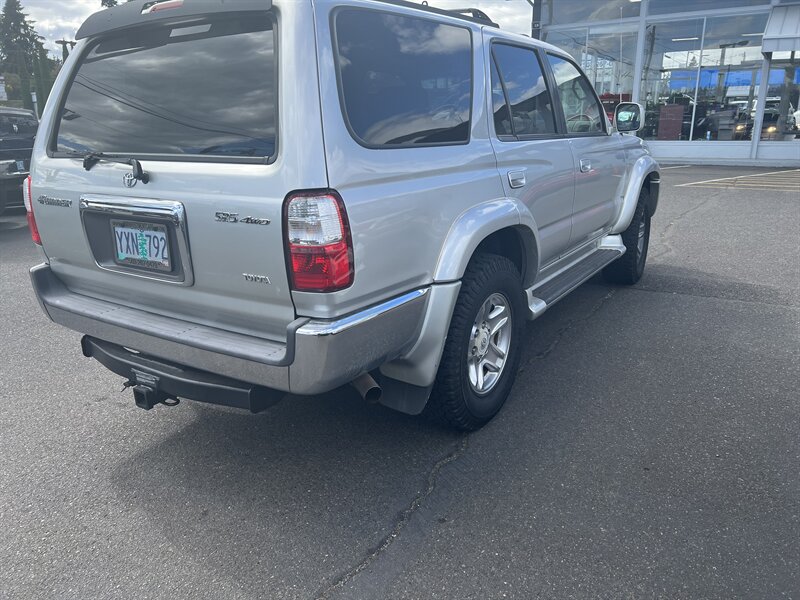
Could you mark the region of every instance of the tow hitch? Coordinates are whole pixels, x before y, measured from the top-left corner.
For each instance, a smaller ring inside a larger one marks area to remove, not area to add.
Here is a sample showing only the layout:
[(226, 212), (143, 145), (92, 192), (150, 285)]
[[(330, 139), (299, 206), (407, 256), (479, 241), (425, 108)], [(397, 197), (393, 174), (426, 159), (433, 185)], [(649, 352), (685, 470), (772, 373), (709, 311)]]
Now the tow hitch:
[(126, 381), (123, 385), (123, 391), (128, 388), (133, 388), (134, 399), (136, 406), (145, 410), (150, 410), (159, 403), (169, 407), (177, 406), (180, 402), (179, 398), (170, 395), (158, 390), (159, 380), (157, 376), (134, 369), (130, 369), (134, 379)]
[(145, 355), (111, 343), (84, 336), (81, 342), (84, 355), (95, 359), (112, 371), (123, 377), (125, 381), (123, 389), (132, 388), (136, 406), (149, 411), (157, 405), (176, 406), (180, 398), (245, 409), (254, 413), (261, 412), (284, 397), (285, 393), (194, 369), (158, 358)]

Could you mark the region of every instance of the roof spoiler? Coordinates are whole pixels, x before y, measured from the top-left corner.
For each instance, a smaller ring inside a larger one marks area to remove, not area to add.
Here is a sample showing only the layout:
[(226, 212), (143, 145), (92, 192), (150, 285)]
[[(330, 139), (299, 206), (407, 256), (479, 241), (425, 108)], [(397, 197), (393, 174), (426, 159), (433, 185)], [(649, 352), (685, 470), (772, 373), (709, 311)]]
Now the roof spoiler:
[[(77, 40), (147, 24), (176, 19), (198, 17), (218, 13), (265, 11), (272, 8), (272, 0), (184, 0), (180, 3), (176, 0), (134, 0), (115, 7), (97, 12), (90, 16), (79, 29), (76, 36)], [(158, 10), (158, 4), (164, 4), (164, 10)]]

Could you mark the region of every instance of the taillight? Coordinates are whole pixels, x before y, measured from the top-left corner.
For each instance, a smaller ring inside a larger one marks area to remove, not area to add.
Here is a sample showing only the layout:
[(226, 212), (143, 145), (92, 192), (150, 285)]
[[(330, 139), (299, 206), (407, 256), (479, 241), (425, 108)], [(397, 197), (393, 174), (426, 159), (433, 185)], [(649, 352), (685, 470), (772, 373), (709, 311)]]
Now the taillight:
[(284, 204), (285, 226), (289, 256), (290, 277), (293, 289), (299, 291), (330, 292), (340, 290), (352, 284), (354, 276), (352, 240), (346, 213), (341, 197), (332, 192), (301, 192), (289, 196)]
[(27, 213), (27, 220), (33, 242), (39, 245), (42, 244), (40, 236), (33, 211), (32, 184), (32, 179), (29, 175), (23, 183), (23, 192), (24, 202)]

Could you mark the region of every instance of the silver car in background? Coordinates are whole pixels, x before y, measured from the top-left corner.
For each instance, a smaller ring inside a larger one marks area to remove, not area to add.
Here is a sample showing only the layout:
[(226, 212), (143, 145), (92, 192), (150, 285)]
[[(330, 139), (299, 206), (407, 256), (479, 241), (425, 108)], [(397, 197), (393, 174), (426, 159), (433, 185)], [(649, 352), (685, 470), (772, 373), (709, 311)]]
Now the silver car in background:
[(91, 16), (78, 31), (79, 44), (61, 72), (44, 113), (26, 192), (32, 232), (43, 258), (30, 274), (43, 309), (52, 320), (84, 334), (81, 350), (123, 377), (143, 409), (185, 398), (260, 411), (285, 394), (318, 394), (352, 382), (365, 397), (410, 414), (426, 413), (447, 425), (466, 430), (481, 427), (500, 410), (514, 382), (526, 323), (598, 271), (616, 283), (633, 284), (642, 276), (659, 187), (658, 167), (643, 141), (621, 131), (637, 131), (643, 118), (640, 105), (620, 104), (613, 129), (592, 86), (569, 54), (549, 45), (501, 30), (479, 10), (458, 14), (402, 1), (354, 0), (136, 0)]

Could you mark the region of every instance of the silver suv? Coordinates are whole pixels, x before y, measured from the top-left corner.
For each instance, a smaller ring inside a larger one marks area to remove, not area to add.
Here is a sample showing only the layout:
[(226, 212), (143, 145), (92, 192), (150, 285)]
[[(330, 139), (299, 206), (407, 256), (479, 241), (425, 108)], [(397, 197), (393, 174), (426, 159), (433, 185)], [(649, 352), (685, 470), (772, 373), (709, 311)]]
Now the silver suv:
[(458, 14), (398, 0), (136, 0), (91, 16), (78, 31), (79, 44), (61, 72), (43, 117), (26, 192), (31, 230), (45, 261), (30, 272), (43, 309), (52, 320), (84, 334), (81, 350), (124, 378), (142, 408), (186, 398), (260, 411), (285, 394), (318, 394), (351, 382), (368, 399), (413, 415), (424, 411), (455, 428), (476, 429), (491, 419), (505, 402), (518, 369), (524, 325), (598, 271), (616, 283), (632, 284), (642, 276), (659, 188), (658, 166), (640, 139), (620, 132), (639, 130), (641, 106), (627, 103), (618, 106), (613, 129), (590, 83), (570, 55), (550, 45), (502, 31), (479, 10)]

